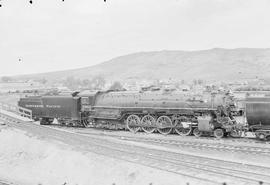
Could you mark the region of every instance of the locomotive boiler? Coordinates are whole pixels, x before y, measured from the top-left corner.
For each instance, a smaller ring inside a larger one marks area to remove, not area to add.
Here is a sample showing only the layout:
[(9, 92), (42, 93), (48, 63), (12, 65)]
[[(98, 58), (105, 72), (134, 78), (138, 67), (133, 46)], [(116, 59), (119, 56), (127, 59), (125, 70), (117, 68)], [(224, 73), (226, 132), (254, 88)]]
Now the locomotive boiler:
[[(224, 93), (211, 93), (193, 94), (189, 92), (165, 91), (143, 91), (139, 92), (119, 91), (115, 92), (100, 92), (95, 95), (94, 101), (89, 118), (94, 125), (112, 128), (126, 128), (132, 132), (137, 132), (141, 130), (147, 133), (152, 133), (156, 131), (166, 135), (174, 131), (181, 135), (189, 135), (195, 130), (197, 135), (199, 136), (201, 130), (198, 130), (198, 125), (208, 125), (212, 122), (211, 127), (204, 126), (199, 128), (208, 128), (208, 133), (219, 129), (215, 137), (221, 137), (228, 132), (230, 132), (232, 127), (228, 129), (224, 128), (224, 125), (230, 125), (232, 118), (231, 110), (235, 104), (231, 95)], [(206, 123), (205, 118), (210, 118)]]

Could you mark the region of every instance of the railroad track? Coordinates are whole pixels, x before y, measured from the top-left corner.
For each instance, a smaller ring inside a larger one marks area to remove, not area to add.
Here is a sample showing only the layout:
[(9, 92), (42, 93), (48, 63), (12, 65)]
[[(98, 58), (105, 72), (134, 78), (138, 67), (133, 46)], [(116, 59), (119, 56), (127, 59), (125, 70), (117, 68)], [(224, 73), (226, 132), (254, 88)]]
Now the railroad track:
[[(270, 141), (266, 141), (258, 140), (255, 136), (250, 138), (251, 137), (241, 137), (237, 138), (227, 137), (220, 139), (218, 139), (214, 137), (207, 136), (205, 137), (203, 136), (196, 139), (198, 139), (208, 141), (226, 140), (232, 142), (236, 143), (239, 142), (250, 144), (270, 144)], [(168, 137), (175, 136), (176, 138), (183, 137), (190, 137), (197, 138), (194, 136), (190, 136), (192, 135), (186, 136), (181, 136), (177, 134), (162, 135), (159, 133), (151, 133), (153, 134), (157, 134), (164, 137)], [(137, 132), (136, 135), (149, 136), (149, 134), (144, 132)], [(99, 128), (92, 128), (94, 129), (113, 132), (115, 131), (113, 130)], [(70, 127), (65, 127), (57, 125), (51, 125), (53, 126), (57, 126), (61, 128), (72, 128)], [(93, 129), (90, 127), (89, 126), (88, 129)], [(74, 128), (80, 128), (78, 127), (71, 127)], [(84, 130), (88, 128), (82, 128)]]
[[(115, 138), (128, 140), (131, 141), (142, 142), (151, 144), (152, 143), (160, 145), (168, 146), (168, 145), (185, 147), (200, 148), (207, 148), (211, 150), (224, 151), (243, 152), (241, 153), (249, 154), (270, 155), (270, 148), (261, 147), (247, 146), (241, 146), (239, 145), (237, 146), (229, 144), (215, 143), (205, 143), (193, 141), (179, 140), (168, 139), (158, 138), (145, 137), (144, 138), (145, 134), (139, 137), (137, 133), (136, 136), (118, 135), (106, 133), (101, 133), (103, 134), (97, 133), (91, 133), (83, 131), (81, 129), (77, 131), (73, 131), (80, 134), (91, 135), (96, 135), (107, 136)], [(248, 144), (256, 143), (258, 142), (248, 142)], [(247, 141), (243, 142), (247, 144)], [(177, 136), (180, 137), (182, 136)], [(243, 141), (238, 141), (241, 142)], [(264, 143), (267, 144), (269, 143)]]
[[(253, 152), (254, 154), (259, 153), (261, 153), (270, 154), (270, 148), (265, 148), (266, 145), (268, 145), (269, 147), (270, 141), (264, 141), (258, 140), (254, 138), (226, 138), (218, 139), (211, 137), (203, 137), (197, 138), (194, 136), (183, 136), (175, 135), (175, 138), (187, 138), (192, 137), (197, 139), (201, 141), (227, 141), (226, 145), (219, 143), (215, 146), (211, 143), (205, 143), (205, 147), (216, 149), (218, 150), (223, 148), (232, 151), (232, 150), (239, 151), (247, 153), (249, 152)], [(194, 146), (199, 145), (197, 142), (193, 141), (188, 141), (188, 142), (179, 140), (171, 139), (167, 139), (167, 137), (172, 137), (172, 135), (165, 136), (160, 134), (156, 134), (159, 135), (164, 138), (150, 138), (149, 135), (155, 135), (155, 132), (154, 134), (150, 134), (142, 132), (138, 132), (133, 136), (138, 136), (138, 134), (141, 141), (147, 142), (160, 143), (178, 145), (185, 143), (184, 145), (189, 146)], [(90, 133), (85, 130), (87, 130), (91, 129), (104, 131), (104, 135), (112, 137), (124, 137), (127, 139), (139, 138), (138, 137), (128, 136), (121, 134), (122, 131), (117, 131), (105, 129), (97, 128), (87, 128), (71, 127), (67, 127), (56, 125), (47, 125), (45, 126), (51, 127), (55, 127), (68, 130), (73, 129), (72, 131), (82, 134), (87, 134), (98, 135), (100, 134)], [(246, 146), (234, 146), (228, 143), (229, 142), (234, 143), (253, 144), (267, 144), (264, 146), (262, 147)], [(112, 132), (118, 132), (118, 135), (110, 134), (109, 133)], [(144, 138), (144, 136), (146, 137), (148, 138)], [(193, 144), (191, 143), (195, 143), (195, 145)], [(122, 132), (126, 133), (125, 131)]]
[(207, 148), (213, 150), (223, 151), (240, 152), (248, 154), (255, 154), (266, 155), (270, 155), (270, 149), (263, 148), (259, 147), (237, 146), (236, 146), (224, 144), (217, 143), (219, 144), (200, 143), (185, 141), (165, 140), (161, 139), (143, 138), (126, 137), (127, 140), (137, 141), (137, 142), (156, 143), (162, 145), (171, 145), (185, 147), (190, 147), (199, 149), (202, 148)]
[(18, 123), (18, 120), (14, 120), (9, 117), (8, 124), (15, 127), (35, 134), (45, 138), (57, 140), (83, 150), (131, 162), (171, 172), (197, 180), (201, 184), (214, 184), (226, 182), (228, 184), (259, 184), (259, 180), (266, 184), (270, 184), (270, 168), (251, 165), (241, 165), (237, 163), (195, 156), (155, 149), (152, 149), (111, 141), (94, 136), (67, 132), (37, 125), (30, 123)]

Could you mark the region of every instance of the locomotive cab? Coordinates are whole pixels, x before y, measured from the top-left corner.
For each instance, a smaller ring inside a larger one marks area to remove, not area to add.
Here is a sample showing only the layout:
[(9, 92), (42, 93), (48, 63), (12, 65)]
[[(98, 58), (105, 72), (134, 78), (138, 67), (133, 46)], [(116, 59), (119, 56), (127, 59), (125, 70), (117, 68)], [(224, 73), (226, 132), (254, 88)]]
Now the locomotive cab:
[(95, 97), (97, 93), (97, 91), (84, 91), (78, 94), (79, 98), (80, 96), (81, 102), (81, 112), (90, 112), (92, 109), (92, 107), (94, 104)]

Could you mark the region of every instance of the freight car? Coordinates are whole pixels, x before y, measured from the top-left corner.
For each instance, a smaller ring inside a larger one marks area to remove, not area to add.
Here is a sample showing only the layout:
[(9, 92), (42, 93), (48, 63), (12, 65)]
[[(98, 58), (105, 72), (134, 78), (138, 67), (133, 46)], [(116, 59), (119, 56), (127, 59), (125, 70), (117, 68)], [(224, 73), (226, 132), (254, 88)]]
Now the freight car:
[(93, 127), (100, 127), (114, 129), (127, 129), (135, 133), (141, 130), (147, 133), (152, 133), (157, 131), (165, 135), (174, 132), (183, 135), (190, 135), (193, 131), (198, 137), (204, 131), (212, 133), (217, 137), (222, 137), (233, 130), (235, 122), (233, 122), (234, 102), (233, 97), (228, 93), (212, 93), (192, 94), (189, 92), (163, 91), (142, 91), (138, 92), (128, 91), (107, 91), (105, 92), (98, 92), (80, 93), (75, 96), (71, 97), (51, 96), (53, 97), (28, 97), (19, 101), (20, 106), (32, 109), (34, 115), (47, 123), (56, 118), (61, 122), (73, 123), (73, 125), (86, 125), (87, 122)]
[(248, 125), (248, 131), (254, 132), (257, 138), (264, 140), (265, 139), (270, 140), (270, 97), (248, 97), (246, 100), (246, 117)]

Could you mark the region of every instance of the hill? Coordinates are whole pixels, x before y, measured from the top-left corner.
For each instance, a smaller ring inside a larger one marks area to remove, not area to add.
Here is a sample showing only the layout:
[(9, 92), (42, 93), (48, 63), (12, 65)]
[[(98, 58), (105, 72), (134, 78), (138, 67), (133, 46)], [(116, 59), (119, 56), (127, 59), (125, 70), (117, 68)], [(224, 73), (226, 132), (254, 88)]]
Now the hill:
[(71, 70), (51, 72), (47, 73), (18, 76), (15, 78), (28, 79), (46, 78), (47, 80), (63, 79), (69, 76), (72, 76), (83, 79), (91, 78), (94, 76), (100, 75), (111, 80), (136, 79), (179, 79), (190, 80), (194, 79), (215, 80), (236, 80), (256, 78), (270, 78), (270, 49), (259, 49), (247, 48), (229, 49), (215, 48), (215, 49), (195, 51), (162, 51), (144, 52), (136, 53), (118, 57), (94, 66)]

